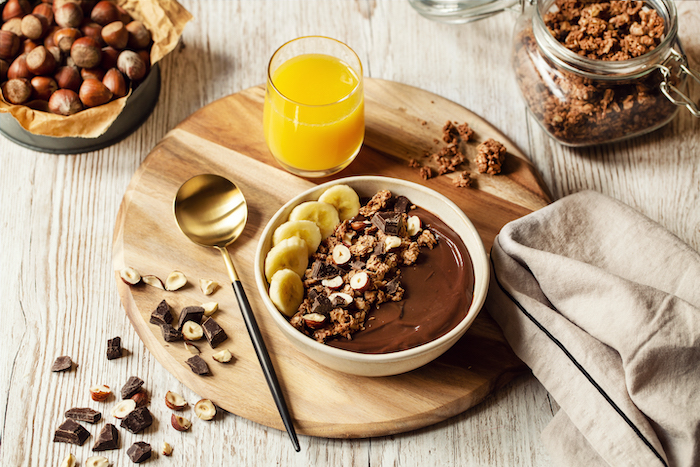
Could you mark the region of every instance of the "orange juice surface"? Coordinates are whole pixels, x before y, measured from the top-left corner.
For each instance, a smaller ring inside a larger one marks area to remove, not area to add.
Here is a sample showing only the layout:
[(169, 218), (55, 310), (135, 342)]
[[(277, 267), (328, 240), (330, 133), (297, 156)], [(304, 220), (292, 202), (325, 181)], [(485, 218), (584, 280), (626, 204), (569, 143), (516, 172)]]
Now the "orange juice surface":
[(359, 150), (364, 137), (364, 104), (362, 84), (354, 70), (338, 58), (322, 54), (303, 54), (295, 57), (281, 64), (272, 74), (273, 87), (268, 83), (264, 112), (264, 127), (265, 137), (272, 153), (282, 164), (296, 169), (310, 171), (339, 170), (349, 163)]

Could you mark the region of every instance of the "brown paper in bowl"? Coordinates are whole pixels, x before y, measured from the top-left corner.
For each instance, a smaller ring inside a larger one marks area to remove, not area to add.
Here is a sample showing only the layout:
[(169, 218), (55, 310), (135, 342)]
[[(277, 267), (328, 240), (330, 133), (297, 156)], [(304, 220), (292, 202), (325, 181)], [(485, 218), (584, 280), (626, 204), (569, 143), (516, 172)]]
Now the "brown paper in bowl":
[[(70, 116), (63, 116), (33, 109), (24, 105), (13, 105), (5, 101), (3, 97), (0, 101), (0, 113), (11, 113), (24, 129), (34, 134), (55, 137), (72, 137), (95, 138), (103, 134), (118, 117), (131, 93), (131, 89), (128, 95), (97, 107), (87, 109)], [(116, 3), (126, 9), (134, 19), (142, 22), (151, 33), (153, 41), (151, 52), (151, 67), (175, 48), (186, 24), (194, 17), (175, 0), (116, 0)]]

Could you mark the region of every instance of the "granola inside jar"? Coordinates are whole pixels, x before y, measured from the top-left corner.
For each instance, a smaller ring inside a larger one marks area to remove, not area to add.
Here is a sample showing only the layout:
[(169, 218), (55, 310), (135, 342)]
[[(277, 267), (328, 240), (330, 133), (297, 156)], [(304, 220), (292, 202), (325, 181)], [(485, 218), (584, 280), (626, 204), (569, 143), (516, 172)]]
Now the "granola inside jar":
[(541, 0), (525, 9), (516, 26), (512, 60), (520, 90), (531, 112), (545, 131), (562, 144), (570, 146), (585, 146), (612, 142), (630, 138), (655, 130), (672, 120), (679, 109), (670, 90), (682, 96), (686, 80), (685, 56), (677, 37), (676, 11), (672, 0)]

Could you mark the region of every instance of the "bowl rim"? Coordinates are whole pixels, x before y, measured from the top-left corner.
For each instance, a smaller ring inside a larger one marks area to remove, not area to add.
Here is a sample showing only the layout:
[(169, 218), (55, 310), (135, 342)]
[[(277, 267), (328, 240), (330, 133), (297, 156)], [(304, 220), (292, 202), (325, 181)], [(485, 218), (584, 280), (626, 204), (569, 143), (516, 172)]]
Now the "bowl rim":
[[(405, 180), (386, 176), (353, 176), (336, 179), (314, 186), (295, 196), (278, 209), (266, 224), (260, 237), (256, 248), (254, 268), (257, 287), (266, 309), (282, 332), (290, 338), (298, 339), (301, 344), (328, 356), (358, 363), (392, 363), (414, 358), (436, 349), (462, 336), (477, 317), (483, 306), (489, 286), (490, 276), (490, 266), (485, 248), (477, 229), (462, 209), (445, 196), (429, 187)], [(466, 316), (452, 329), (442, 336), (413, 348), (393, 352), (374, 354), (367, 354), (334, 347), (320, 343), (294, 328), (272, 302), (268, 293), (268, 285), (264, 275), (264, 258), (270, 247), (265, 248), (266, 239), (271, 240), (272, 230), (280, 224), (280, 216), (293, 206), (307, 200), (315, 200), (323, 190), (338, 184), (349, 184), (366, 181), (381, 183), (390, 183), (406, 189), (420, 191), (439, 200), (452, 210), (468, 228), (467, 232), (478, 251), (473, 251), (468, 246), (464, 235), (449, 225), (460, 237), (465, 244), (472, 261), (475, 279), (473, 297)], [(477, 267), (481, 272), (481, 277), (477, 277)]]

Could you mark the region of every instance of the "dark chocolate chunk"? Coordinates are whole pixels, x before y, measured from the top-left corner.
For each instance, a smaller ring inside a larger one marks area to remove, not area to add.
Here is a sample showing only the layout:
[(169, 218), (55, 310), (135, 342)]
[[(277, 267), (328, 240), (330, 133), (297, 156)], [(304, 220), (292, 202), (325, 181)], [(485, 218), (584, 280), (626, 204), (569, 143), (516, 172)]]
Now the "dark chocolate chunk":
[(144, 381), (139, 378), (135, 376), (131, 376), (124, 385), (121, 389), (121, 395), (122, 399), (128, 399), (133, 395), (140, 390), (144, 383)]
[(194, 373), (200, 375), (205, 375), (209, 374), (209, 368), (206, 362), (198, 355), (194, 355), (193, 357), (189, 358), (186, 362)]
[(407, 197), (403, 196), (398, 196), (395, 201), (393, 210), (396, 212), (404, 213), (408, 213), (410, 209), (411, 203), (410, 201)]
[(119, 434), (117, 428), (112, 424), (108, 423), (104, 425), (104, 426), (97, 436), (97, 438), (93, 446), (92, 451), (101, 451), (117, 449), (119, 448)]
[(151, 445), (147, 443), (139, 441), (140, 442), (135, 442), (132, 446), (127, 449), (127, 454), (131, 460), (135, 463), (139, 463), (143, 462), (151, 457), (151, 451), (152, 453)]
[(350, 263), (351, 268), (355, 270), (361, 270), (365, 268), (366, 266), (366, 262), (359, 260), (355, 260)]
[(325, 315), (329, 314), (332, 309), (333, 309), (333, 305), (327, 296), (322, 294), (318, 294), (315, 298), (311, 307), (311, 312), (320, 314)]
[(87, 422), (93, 424), (97, 422), (101, 419), (101, 413), (91, 408), (79, 408), (75, 407), (77, 408), (72, 408), (65, 412), (65, 417), (71, 419)]
[(121, 337), (116, 337), (108, 340), (107, 349), (107, 359), (111, 360), (122, 357)]
[(179, 316), (178, 321), (176, 328), (181, 332), (185, 322), (192, 321), (198, 324), (201, 324), (202, 317), (204, 316), (204, 309), (200, 306), (190, 306), (183, 308)]
[(317, 285), (309, 289), (307, 294), (310, 301), (314, 302), (313, 301), (318, 294), (323, 293), (324, 289), (322, 286)]
[(225, 331), (221, 327), (214, 319), (210, 317), (205, 321), (202, 325), (203, 332), (211, 347), (214, 348), (222, 342), (226, 340), (228, 337)]
[(90, 434), (85, 428), (74, 420), (70, 419), (66, 419), (55, 432), (53, 442), (62, 442), (74, 444), (82, 446), (88, 438)]
[(161, 326), (161, 330), (163, 335), (163, 339), (167, 342), (172, 342), (182, 340), (183, 337), (181, 332), (173, 327), (171, 324), (166, 324)]
[(71, 357), (67, 356), (58, 356), (52, 365), (51, 370), (53, 372), (61, 372), (70, 370), (72, 367), (73, 361), (72, 363)]
[(319, 260), (316, 260), (312, 265), (312, 269), (311, 273), (312, 277), (319, 280), (334, 277), (338, 275), (342, 275), (342, 270), (336, 266), (336, 265)]
[(151, 414), (147, 407), (138, 407), (127, 415), (121, 422), (120, 426), (135, 434), (140, 432), (151, 425), (153, 421), (152, 415)]
[(400, 286), (401, 285), (400, 276), (396, 275), (393, 279), (386, 283), (386, 289), (389, 294), (393, 294), (396, 293)]
[(160, 325), (171, 324), (173, 319), (171, 312), (170, 307), (166, 301), (162, 300), (158, 305), (156, 309), (152, 313), (150, 319), (150, 323)]
[(372, 224), (374, 225), (383, 232), (388, 235), (399, 235), (402, 229), (403, 217), (399, 212), (377, 212), (371, 219)]
[(376, 242), (373, 252), (373, 254), (378, 256), (382, 255), (386, 253), (385, 242)]

